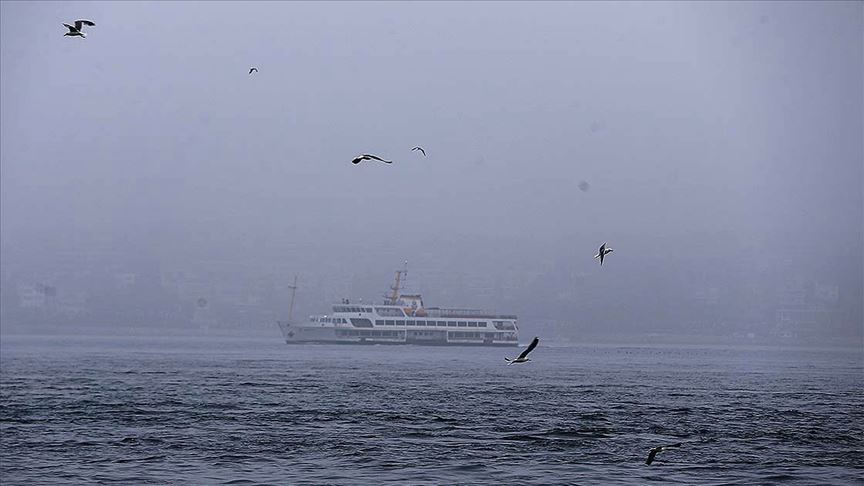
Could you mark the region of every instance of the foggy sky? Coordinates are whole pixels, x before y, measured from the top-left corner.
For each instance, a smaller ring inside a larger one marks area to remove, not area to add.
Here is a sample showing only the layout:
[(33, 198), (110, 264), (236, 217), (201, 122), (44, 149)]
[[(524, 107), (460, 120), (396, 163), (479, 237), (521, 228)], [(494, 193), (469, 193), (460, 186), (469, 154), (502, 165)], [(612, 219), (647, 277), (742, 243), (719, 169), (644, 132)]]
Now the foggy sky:
[[(238, 274), (301, 275), (339, 294), (377, 299), (402, 261), (410, 261), (412, 282), (438, 305), (491, 305), (553, 319), (590, 307), (595, 322), (675, 319), (664, 310), (687, 271), (705, 273), (706, 286), (731, 290), (744, 284), (740, 276), (785, 264), (809, 278), (843, 287), (852, 327), (861, 325), (862, 243), (864, 8), (860, 2), (602, 3), (260, 3), (2, 2), (0, 9), (0, 245), (4, 269), (21, 274), (93, 251), (148, 268), (207, 267), (210, 262), (236, 262)], [(531, 306), (531, 298), (564, 290), (576, 278), (597, 294), (561, 296), (562, 306), (552, 313)], [(464, 274), (492, 274), (499, 288), (486, 296), (456, 293)], [(97, 22), (85, 39), (64, 37), (63, 23), (82, 17)], [(351, 165), (349, 161), (359, 153), (375, 153), (396, 163)], [(605, 240), (616, 250), (602, 270), (591, 257)], [(423, 145), (427, 158), (409, 150)]]

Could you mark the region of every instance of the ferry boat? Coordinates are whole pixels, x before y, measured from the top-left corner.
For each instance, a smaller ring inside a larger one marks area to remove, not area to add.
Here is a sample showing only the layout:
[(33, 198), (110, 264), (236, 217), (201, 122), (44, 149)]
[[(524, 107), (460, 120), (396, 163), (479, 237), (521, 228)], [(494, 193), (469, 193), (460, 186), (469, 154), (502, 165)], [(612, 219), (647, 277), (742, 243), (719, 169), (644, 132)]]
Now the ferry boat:
[(394, 344), (484, 346), (516, 346), (518, 342), (517, 316), (472, 309), (425, 307), (421, 294), (401, 294), (401, 285), (407, 274), (407, 268), (396, 271), (395, 280), (390, 293), (381, 304), (352, 303), (346, 300), (332, 306), (332, 313), (309, 316), (306, 320), (296, 322), (291, 319), (296, 288), (296, 278), (292, 291), (288, 320), (277, 322), (287, 343), (382, 344)]

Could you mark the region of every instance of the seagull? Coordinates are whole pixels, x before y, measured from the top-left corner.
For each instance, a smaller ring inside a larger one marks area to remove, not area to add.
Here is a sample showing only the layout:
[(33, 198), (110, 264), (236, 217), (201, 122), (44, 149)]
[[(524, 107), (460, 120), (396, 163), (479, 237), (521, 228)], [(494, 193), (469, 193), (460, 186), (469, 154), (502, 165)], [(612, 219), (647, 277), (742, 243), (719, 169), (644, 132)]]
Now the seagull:
[(669, 448), (676, 447), (681, 447), (681, 442), (676, 444), (661, 446), (650, 449), (649, 454), (646, 460), (646, 465), (650, 465), (654, 460), (655, 456), (660, 452), (662, 452)]
[(355, 157), (352, 161), (353, 164), (358, 164), (364, 160), (377, 160), (384, 163), (388, 164), (392, 164), (392, 161), (385, 160), (377, 156), (369, 154), (362, 154), (362, 155)]
[(250, 76), (253, 72), (258, 72), (258, 68), (256, 67), (251, 67), (249, 71)]
[(599, 258), (600, 260), (600, 265), (602, 266), (605, 255), (614, 251), (614, 250), (610, 248), (606, 248), (606, 244), (604, 241), (604, 243), (600, 248), (597, 255), (594, 256), (594, 258)]
[(425, 150), (421, 147), (417, 146), (411, 149), (413, 151), (418, 150), (422, 152), (425, 158), (426, 154)]
[(530, 352), (537, 346), (539, 342), (539, 338), (535, 336), (532, 341), (526, 349), (515, 359), (505, 358), (509, 365), (531, 361), (527, 357)]
[(64, 23), (63, 25), (70, 30), (63, 36), (79, 36), (86, 39), (86, 34), (82, 32), (83, 25), (91, 26), (95, 26), (95, 23), (89, 20), (77, 20), (74, 22), (74, 26)]

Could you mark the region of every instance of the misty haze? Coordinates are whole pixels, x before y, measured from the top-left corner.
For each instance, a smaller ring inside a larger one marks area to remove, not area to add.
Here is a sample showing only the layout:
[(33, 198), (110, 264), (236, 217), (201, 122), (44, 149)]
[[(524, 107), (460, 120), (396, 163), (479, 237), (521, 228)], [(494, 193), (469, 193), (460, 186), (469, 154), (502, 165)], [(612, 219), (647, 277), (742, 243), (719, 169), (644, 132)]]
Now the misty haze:
[[(12, 483), (102, 481), (215, 484), (230, 481), (344, 483), (536, 483), (745, 482), (849, 483), (861, 480), (864, 415), (864, 10), (862, 2), (630, 2), (578, 3), (23, 2), (0, 2), (0, 335), (2, 367), (0, 474)], [(528, 361), (508, 365), (536, 336)], [(398, 343), (406, 346), (338, 346), (333, 342)], [(648, 462), (648, 449), (677, 443)], [(747, 463), (764, 445), (775, 455)], [(115, 462), (121, 457), (140, 468), (134, 474)], [(615, 251), (594, 259), (603, 243)], [(692, 467), (717, 466), (701, 477)]]

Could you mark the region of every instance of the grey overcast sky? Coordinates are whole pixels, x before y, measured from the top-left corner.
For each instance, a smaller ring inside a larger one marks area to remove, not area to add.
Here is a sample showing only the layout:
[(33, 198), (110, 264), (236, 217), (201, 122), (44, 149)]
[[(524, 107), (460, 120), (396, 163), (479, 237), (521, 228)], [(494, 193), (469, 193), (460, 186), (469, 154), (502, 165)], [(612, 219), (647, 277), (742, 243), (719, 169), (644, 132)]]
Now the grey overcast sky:
[[(824, 282), (860, 292), (862, 268), (862, 116), (864, 49), (864, 3), (848, 2), (455, 3), (137, 2), (5, 2), (0, 3), (0, 217), (3, 260), (26, 269), (29, 261), (98, 248), (167, 265), (211, 259), (241, 260), (277, 272), (368, 273), (383, 291), (392, 270), (404, 259), (417, 263), (417, 279), (436, 270), (499, 272), (500, 280), (525, 281), (559, 266), (649, 300), (652, 286), (671, 277), (661, 270), (649, 279), (637, 262), (711, 259), (712, 264), (770, 261), (802, 266)], [(82, 17), (97, 22), (86, 39), (64, 37), (63, 23)], [(604, 240), (617, 250), (602, 273), (591, 256)], [(349, 163), (364, 151), (397, 161), (393, 165)], [(583, 179), (591, 185), (585, 193), (576, 187)], [(409, 150), (423, 145), (428, 158)]]

